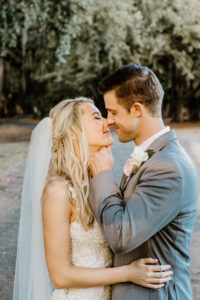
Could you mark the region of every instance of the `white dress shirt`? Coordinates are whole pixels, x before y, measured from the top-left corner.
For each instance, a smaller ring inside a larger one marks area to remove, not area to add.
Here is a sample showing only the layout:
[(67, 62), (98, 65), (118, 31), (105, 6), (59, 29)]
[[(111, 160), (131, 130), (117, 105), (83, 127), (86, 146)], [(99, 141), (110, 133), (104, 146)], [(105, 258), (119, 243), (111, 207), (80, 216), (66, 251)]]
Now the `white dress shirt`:
[(141, 147), (142, 147), (145, 152), (151, 144), (158, 138), (162, 135), (169, 131), (170, 131), (170, 127), (168, 126), (166, 126), (166, 127), (152, 136), (143, 142), (140, 146)]

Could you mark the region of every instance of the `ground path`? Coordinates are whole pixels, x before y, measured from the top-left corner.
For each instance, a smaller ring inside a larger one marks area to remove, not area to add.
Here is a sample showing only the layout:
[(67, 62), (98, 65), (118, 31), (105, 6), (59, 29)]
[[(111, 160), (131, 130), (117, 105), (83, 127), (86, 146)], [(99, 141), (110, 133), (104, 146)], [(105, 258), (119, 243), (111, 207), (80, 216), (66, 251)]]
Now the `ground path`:
[[(0, 300), (12, 300), (12, 294), (16, 249), (18, 226), (20, 210), (20, 201), (21, 189), (25, 164), (24, 159), (26, 155), (28, 146), (28, 142), (14, 143), (10, 142), (5, 145), (5, 142), (1, 142), (0, 138), (0, 162), (5, 162), (14, 153), (15, 158), (17, 154), (13, 151), (17, 149), (17, 145), (20, 145), (18, 152), (20, 152), (17, 157), (17, 161), (13, 160), (14, 166), (8, 170), (4, 168), (2, 172), (0, 168)], [(200, 127), (190, 126), (189, 127), (177, 128), (177, 134), (182, 145), (191, 157), (195, 164), (200, 178)], [(199, 207), (196, 225), (191, 248), (191, 278), (194, 300), (200, 300), (200, 259), (199, 255), (200, 251), (200, 238), (199, 234), (200, 230), (200, 209)], [(120, 145), (114, 133), (115, 146), (113, 148), (115, 167), (115, 173), (116, 179), (119, 183), (122, 167), (129, 155), (132, 151), (133, 145), (132, 143)], [(19, 125), (16, 122), (15, 125)]]

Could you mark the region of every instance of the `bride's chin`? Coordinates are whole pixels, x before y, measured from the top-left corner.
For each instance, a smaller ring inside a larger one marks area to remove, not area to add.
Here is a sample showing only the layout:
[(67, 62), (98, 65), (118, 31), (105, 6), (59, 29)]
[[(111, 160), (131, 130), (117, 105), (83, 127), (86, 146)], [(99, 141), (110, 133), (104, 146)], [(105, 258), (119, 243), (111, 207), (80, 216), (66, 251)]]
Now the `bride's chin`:
[(106, 141), (105, 139), (105, 144), (101, 146), (105, 147), (108, 147), (113, 145), (113, 141), (112, 137), (109, 137)]
[(109, 147), (113, 145), (113, 141), (108, 142), (110, 143), (105, 143), (107, 144), (100, 146), (103, 147)]
[(110, 145), (109, 146), (113, 144), (113, 139), (110, 135), (106, 142)]

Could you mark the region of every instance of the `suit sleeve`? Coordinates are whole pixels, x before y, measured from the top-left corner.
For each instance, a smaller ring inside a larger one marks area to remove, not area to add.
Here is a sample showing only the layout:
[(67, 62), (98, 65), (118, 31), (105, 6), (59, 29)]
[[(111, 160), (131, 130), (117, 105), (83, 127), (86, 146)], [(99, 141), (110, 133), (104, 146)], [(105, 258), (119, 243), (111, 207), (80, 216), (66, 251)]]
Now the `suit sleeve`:
[(180, 203), (182, 191), (182, 179), (176, 167), (173, 163), (159, 161), (159, 165), (156, 163), (154, 169), (146, 167), (142, 174), (134, 192), (126, 204), (124, 203), (122, 194), (114, 179), (112, 171), (103, 171), (91, 180), (90, 194), (89, 199), (91, 207), (101, 227), (105, 237), (114, 253), (123, 254), (127, 253), (133, 250), (149, 239), (163, 228), (177, 216), (180, 210)]

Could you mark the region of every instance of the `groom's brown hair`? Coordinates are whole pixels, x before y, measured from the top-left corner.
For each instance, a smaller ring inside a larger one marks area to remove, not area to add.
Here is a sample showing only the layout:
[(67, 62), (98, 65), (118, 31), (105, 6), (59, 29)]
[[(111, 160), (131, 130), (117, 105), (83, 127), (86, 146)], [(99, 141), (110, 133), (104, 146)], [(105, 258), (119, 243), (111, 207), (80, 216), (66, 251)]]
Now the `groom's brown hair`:
[(130, 113), (130, 108), (134, 103), (139, 102), (145, 106), (152, 115), (156, 117), (161, 115), (161, 110), (162, 102), (164, 94), (163, 88), (154, 72), (148, 68), (144, 66), (139, 66), (132, 64), (123, 66), (110, 75), (106, 76), (100, 83), (98, 87), (99, 94), (104, 94), (109, 91), (114, 90), (119, 104), (126, 108)]

